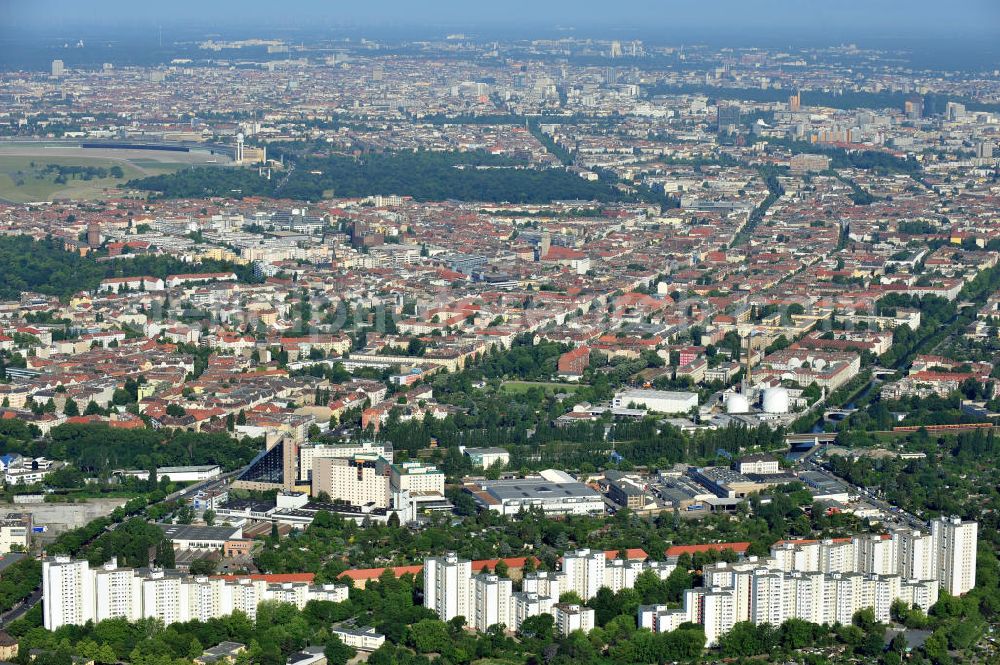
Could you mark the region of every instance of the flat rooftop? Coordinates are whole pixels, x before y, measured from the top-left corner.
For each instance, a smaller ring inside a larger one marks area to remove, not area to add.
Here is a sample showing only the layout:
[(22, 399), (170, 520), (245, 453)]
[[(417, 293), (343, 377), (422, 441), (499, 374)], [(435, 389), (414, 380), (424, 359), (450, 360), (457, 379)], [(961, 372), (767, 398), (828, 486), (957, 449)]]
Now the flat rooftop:
[(171, 540), (223, 541), (239, 537), (242, 529), (238, 527), (216, 526), (204, 526), (158, 523), (156, 525), (163, 530), (166, 537)]
[(592, 497), (596, 498), (600, 496), (596, 491), (584, 484), (579, 482), (556, 483), (543, 479), (517, 479), (519, 480), (489, 481), (480, 484), (484, 491), (501, 501), (537, 498), (546, 498), (551, 499), (577, 497)]

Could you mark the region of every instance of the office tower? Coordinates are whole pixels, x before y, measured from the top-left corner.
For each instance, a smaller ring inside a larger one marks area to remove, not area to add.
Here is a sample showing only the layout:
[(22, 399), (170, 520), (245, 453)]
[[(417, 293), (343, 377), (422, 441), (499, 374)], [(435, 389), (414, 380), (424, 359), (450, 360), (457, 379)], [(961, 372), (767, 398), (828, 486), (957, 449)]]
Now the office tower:
[(282, 487), (284, 491), (289, 492), (295, 491), (299, 474), (297, 470), (300, 464), (300, 451), (299, 444), (290, 437), (285, 437), (282, 442), (282, 448), (281, 452), (282, 460)]
[(956, 516), (945, 518), (940, 518), (931, 522), (931, 536), (933, 540), (934, 554), (936, 565), (935, 573), (941, 587), (952, 595), (962, 595), (974, 588), (976, 578), (977, 538), (978, 524), (973, 521), (964, 521)]
[(923, 116), (924, 101), (921, 96), (918, 95), (909, 97), (904, 101), (903, 111), (908, 120), (920, 120)]
[(56, 77), (60, 77), (64, 75), (65, 69), (63, 60), (59, 59), (54, 59), (51, 64), (51, 72), (52, 76)]
[(484, 632), (491, 626), (499, 624), (508, 625), (512, 623), (511, 614), (511, 606), (513, 590), (511, 580), (493, 575), (482, 574), (474, 577), (472, 582), (474, 611), (471, 620), (467, 622), (478, 631)]
[(796, 91), (793, 95), (789, 96), (788, 101), (789, 112), (799, 112), (801, 109), (801, 99), (800, 92)]
[(101, 230), (100, 225), (97, 221), (88, 222), (87, 231), (87, 243), (90, 248), (96, 248), (100, 246), (101, 242)]
[(435, 557), (427, 559), (424, 564), (424, 590), (425, 606), (435, 611), (441, 620), (447, 621), (457, 616), (470, 618), (471, 586), (471, 562), (467, 560), (459, 560), (455, 553), (449, 553), (442, 557)]
[(993, 159), (994, 145), (992, 141), (988, 140), (983, 140), (976, 144), (976, 157), (980, 159)]
[(717, 112), (718, 126), (718, 131), (724, 133), (731, 133), (737, 130), (739, 126), (741, 118), (740, 108), (735, 105), (720, 105)]
[(622, 47), (620, 41), (615, 40), (611, 42), (610, 52), (609, 54), (611, 58), (619, 58), (623, 56)]
[(43, 623), (46, 629), (53, 630), (65, 625), (79, 625), (95, 620), (94, 580), (90, 572), (87, 561), (73, 561), (68, 557), (60, 557), (44, 560), (42, 573), (43, 591)]

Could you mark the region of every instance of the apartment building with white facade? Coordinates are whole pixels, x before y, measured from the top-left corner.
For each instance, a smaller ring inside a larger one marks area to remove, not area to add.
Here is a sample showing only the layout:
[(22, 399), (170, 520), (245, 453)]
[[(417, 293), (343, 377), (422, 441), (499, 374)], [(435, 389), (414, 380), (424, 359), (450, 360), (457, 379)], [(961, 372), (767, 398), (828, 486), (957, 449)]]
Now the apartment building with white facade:
[(389, 478), (379, 467), (379, 456), (370, 454), (366, 454), (347, 458), (328, 457), (313, 459), (312, 495), (317, 496), (325, 492), (332, 501), (341, 501), (357, 506), (371, 505), (377, 508), (387, 508), (389, 504)]
[(608, 552), (583, 549), (564, 554), (560, 572), (539, 571), (525, 574), (522, 581), (522, 590), (515, 593), (510, 580), (492, 575), (471, 575), (471, 562), (459, 559), (454, 553), (425, 560), (424, 571), (425, 606), (435, 611), (441, 620), (449, 620), (457, 616), (464, 616), (470, 626), (482, 631), (499, 622), (511, 630), (518, 630), (526, 618), (540, 614), (552, 614), (557, 627), (565, 634), (579, 629), (588, 630), (594, 626), (594, 611), (584, 606), (559, 603), (560, 595), (573, 591), (584, 601), (594, 597), (603, 586), (615, 592), (632, 587), (641, 572), (650, 571), (665, 580), (676, 567), (676, 560), (661, 562), (615, 559), (608, 559)]
[(718, 637), (742, 621), (779, 625), (792, 617), (819, 624), (850, 623), (857, 610), (871, 608), (879, 621), (889, 621), (891, 604), (898, 600), (926, 611), (936, 602), (941, 589), (960, 596), (975, 586), (977, 524), (955, 518), (940, 518), (931, 522), (931, 534), (904, 529), (887, 536), (865, 535), (847, 539), (775, 543), (767, 560), (754, 558), (734, 563), (718, 563), (704, 567), (704, 587), (687, 591), (682, 609), (661, 606), (640, 606), (638, 613), (639, 626), (659, 632), (673, 630), (686, 620), (704, 625), (708, 646), (716, 645)]
[(425, 559), (424, 567), (424, 605), (434, 611), (442, 621), (448, 621), (457, 616), (464, 616), (468, 622), (471, 616), (472, 594), (472, 582), (471, 561), (459, 559), (455, 553), (449, 553), (444, 556)]
[(941, 587), (953, 595), (962, 595), (974, 588), (976, 581), (976, 558), (978, 531), (978, 524), (973, 521), (964, 521), (957, 517), (937, 519), (931, 523), (931, 532), (935, 550), (936, 577), (941, 583)]
[(311, 585), (305, 582), (271, 582), (265, 578), (242, 578), (234, 580), (218, 577), (191, 576), (157, 569), (135, 569), (118, 566), (114, 559), (101, 566), (91, 567), (87, 561), (72, 560), (66, 556), (43, 559), (43, 622), (47, 629), (54, 630), (64, 625), (77, 625), (119, 617), (134, 620), (142, 618), (157, 618), (167, 624), (197, 619), (202, 621), (228, 615), (239, 609), (254, 619), (259, 603), (270, 600), (292, 603), (301, 609), (310, 600), (344, 601), (348, 596), (348, 587), (344, 585)]

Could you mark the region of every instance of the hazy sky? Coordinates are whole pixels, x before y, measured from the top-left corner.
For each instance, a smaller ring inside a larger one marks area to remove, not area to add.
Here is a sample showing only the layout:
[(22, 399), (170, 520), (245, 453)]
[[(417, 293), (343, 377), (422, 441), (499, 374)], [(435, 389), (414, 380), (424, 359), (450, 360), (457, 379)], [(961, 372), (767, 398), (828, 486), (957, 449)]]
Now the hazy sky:
[(0, 30), (34, 28), (66, 29), (71, 27), (161, 25), (268, 27), (317, 27), (350, 24), (380, 26), (430, 25), (478, 28), (486, 32), (492, 27), (572, 27), (591, 30), (602, 27), (661, 29), (673, 36), (682, 29), (696, 29), (701, 32), (745, 33), (749, 42), (756, 33), (790, 34), (798, 31), (815, 36), (884, 35), (888, 37), (931, 36), (946, 38), (964, 35), (1000, 35), (1000, 0), (606, 0), (602, 2), (587, 0), (29, 0), (0, 0)]

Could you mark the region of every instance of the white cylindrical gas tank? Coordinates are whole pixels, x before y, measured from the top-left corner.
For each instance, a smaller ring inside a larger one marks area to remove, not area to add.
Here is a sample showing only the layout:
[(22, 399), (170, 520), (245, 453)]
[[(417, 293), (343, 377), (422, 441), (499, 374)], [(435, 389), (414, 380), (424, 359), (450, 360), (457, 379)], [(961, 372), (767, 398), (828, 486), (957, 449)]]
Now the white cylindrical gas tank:
[(749, 401), (745, 395), (738, 393), (733, 393), (727, 398), (725, 404), (727, 414), (737, 414), (748, 413), (750, 409)]
[(773, 387), (765, 390), (763, 395), (762, 406), (764, 412), (768, 413), (781, 414), (788, 413), (790, 409), (790, 401), (788, 392), (785, 388), (779, 387)]

